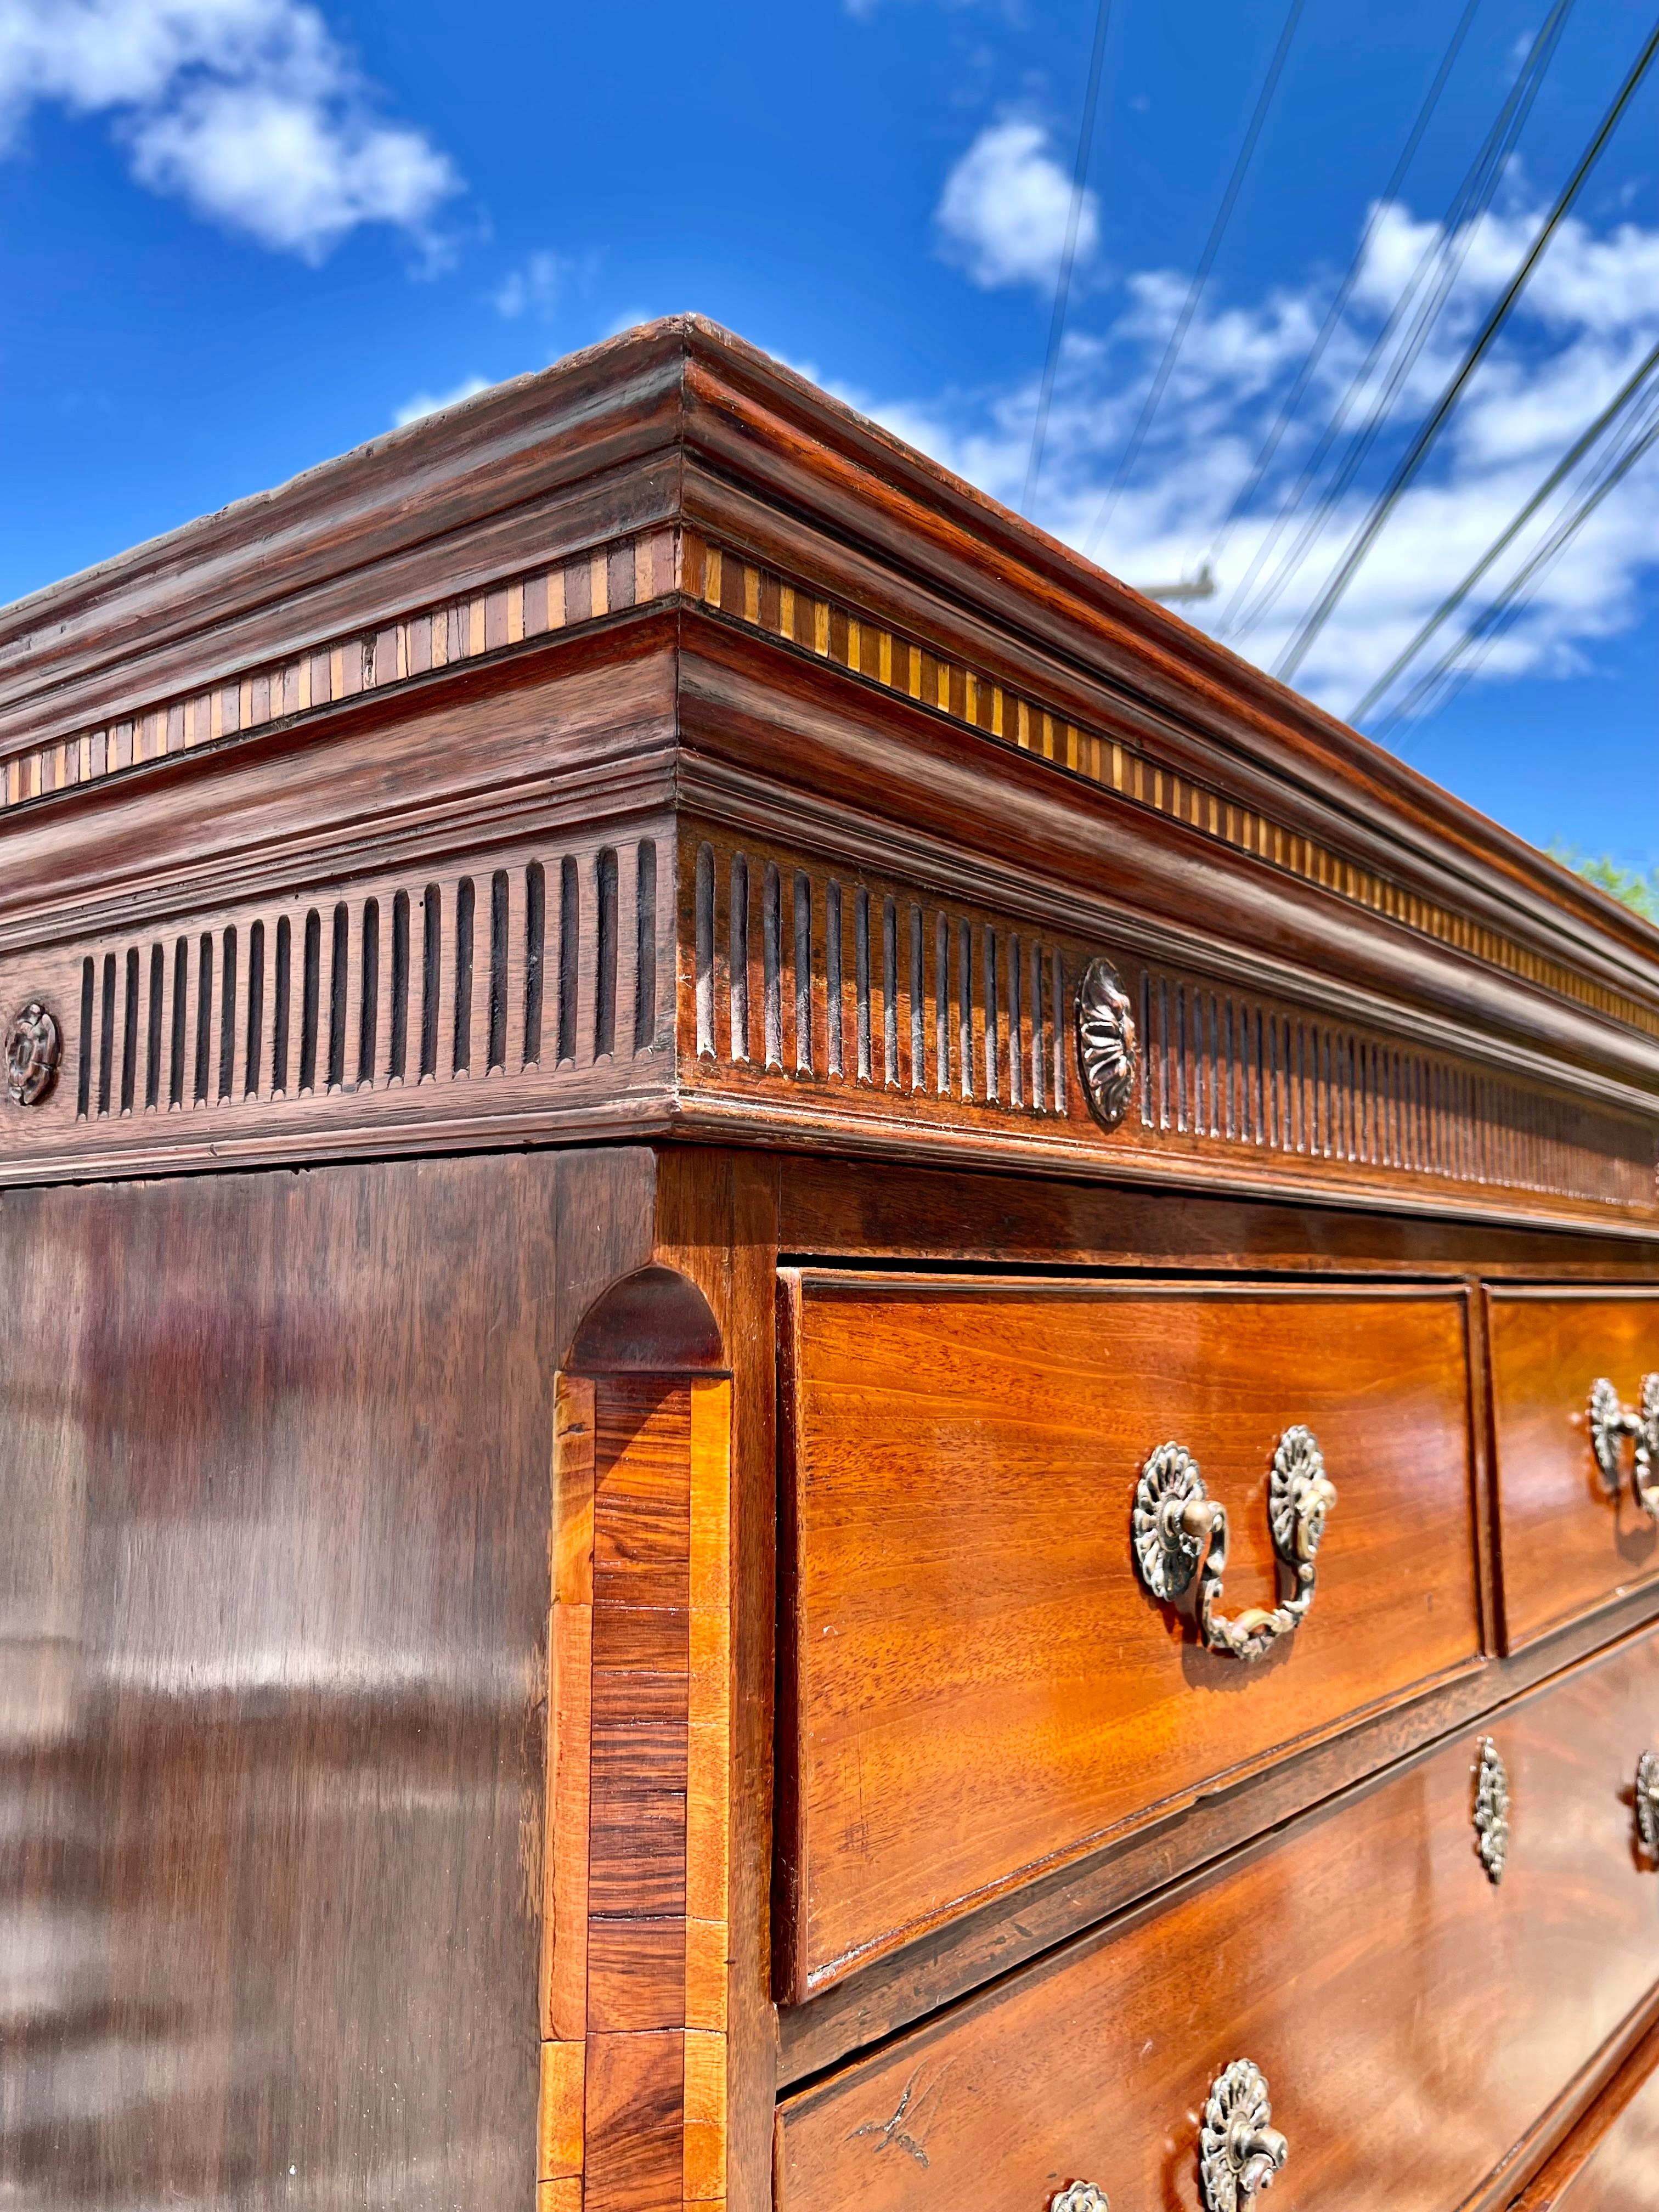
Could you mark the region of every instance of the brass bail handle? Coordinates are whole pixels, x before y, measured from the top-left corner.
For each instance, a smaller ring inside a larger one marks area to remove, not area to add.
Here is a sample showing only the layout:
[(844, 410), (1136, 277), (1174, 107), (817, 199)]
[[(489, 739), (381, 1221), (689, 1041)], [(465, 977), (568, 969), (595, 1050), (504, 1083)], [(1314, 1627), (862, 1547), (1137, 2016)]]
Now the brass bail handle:
[(1643, 1376), (1638, 1406), (1634, 1410), (1625, 1407), (1613, 1383), (1602, 1376), (1592, 1385), (1587, 1419), (1593, 1452), (1610, 1495), (1616, 1498), (1622, 1484), (1627, 1444), (1632, 1493), (1638, 1506), (1651, 1517), (1659, 1520), (1659, 1371)]
[(1198, 1577), (1197, 1623), (1206, 1648), (1249, 1662), (1261, 1658), (1306, 1617), (1315, 1596), (1316, 1555), (1337, 1497), (1312, 1431), (1298, 1425), (1284, 1431), (1275, 1449), (1269, 1480), (1268, 1511), (1274, 1551), (1291, 1579), (1291, 1593), (1273, 1607), (1250, 1607), (1229, 1619), (1220, 1610), (1227, 1557), (1228, 1526), (1225, 1508), (1208, 1494), (1196, 1461), (1185, 1447), (1173, 1440), (1158, 1447), (1146, 1462), (1136, 1491), (1132, 1525), (1137, 1568), (1145, 1586), (1164, 1603), (1177, 1601)]
[[(1286, 2137), (1271, 2126), (1272, 2112), (1267, 2080), (1251, 2060), (1241, 2059), (1231, 2063), (1210, 2086), (1200, 2130), (1200, 2182), (1205, 2212), (1245, 2212), (1258, 2191), (1267, 2187), (1287, 2161)], [(1090, 2181), (1076, 2181), (1051, 2197), (1047, 2212), (1111, 2212), (1106, 2191)]]

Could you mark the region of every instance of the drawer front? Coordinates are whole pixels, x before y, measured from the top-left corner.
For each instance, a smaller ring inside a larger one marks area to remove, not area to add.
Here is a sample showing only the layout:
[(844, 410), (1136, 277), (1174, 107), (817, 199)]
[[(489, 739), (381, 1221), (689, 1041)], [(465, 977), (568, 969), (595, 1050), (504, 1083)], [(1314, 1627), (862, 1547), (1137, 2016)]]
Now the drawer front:
[(1584, 2125), (1595, 2139), (1582, 2149), (1571, 2141), (1515, 2209), (1515, 2212), (1651, 2212), (1659, 2196), (1659, 2068), (1653, 2069), (1629, 2098), (1619, 2100), (1618, 2109), (1609, 2115), (1593, 2114)]
[(1445, 2212), (1467, 2202), (1643, 2004), (1659, 1974), (1659, 1875), (1636, 1850), (1631, 1788), (1638, 1757), (1659, 1729), (1659, 1644), (1650, 1636), (1599, 1659), (1496, 1717), (1489, 1730), (1509, 1771), (1510, 1831), (1503, 1881), (1494, 1887), (1476, 1852), (1473, 1734), (1302, 1820), (1237, 1862), (1060, 1953), (780, 2108), (780, 2212), (1045, 2212), (1054, 2191), (1086, 2179), (1121, 2208), (1199, 2206), (1199, 2120), (1212, 2083), (1237, 2060), (1261, 2069), (1289, 2154), (1273, 2203), (1395, 2212)]
[[(977, 1902), (1438, 1678), (1476, 1662), (1480, 1643), (1462, 1294), (880, 1280), (797, 1275), (786, 1280), (786, 1660), (780, 1748), (781, 1937), (787, 1992), (800, 1996)], [(1202, 1647), (1194, 1614), (1200, 1576), (1176, 1603), (1161, 1603), (1140, 1578), (1131, 1519), (1145, 1462), (1169, 1441), (1188, 1447), (1230, 1521), (1222, 1613), (1272, 1605), (1293, 1580), (1274, 1553), (1268, 1477), (1280, 1439), (1299, 1425), (1313, 1432), (1335, 1491), (1307, 1617), (1253, 1663)]]
[(1659, 1293), (1589, 1294), (1495, 1290), (1487, 1292), (1503, 1615), (1505, 1648), (1516, 1650), (1659, 1575), (1659, 1526), (1636, 1496), (1634, 1438), (1616, 1439), (1617, 1477), (1604, 1475), (1593, 1446), (1589, 1401), (1597, 1381), (1609, 1382), (1624, 1413), (1639, 1414), (1644, 1376), (1659, 1376)]

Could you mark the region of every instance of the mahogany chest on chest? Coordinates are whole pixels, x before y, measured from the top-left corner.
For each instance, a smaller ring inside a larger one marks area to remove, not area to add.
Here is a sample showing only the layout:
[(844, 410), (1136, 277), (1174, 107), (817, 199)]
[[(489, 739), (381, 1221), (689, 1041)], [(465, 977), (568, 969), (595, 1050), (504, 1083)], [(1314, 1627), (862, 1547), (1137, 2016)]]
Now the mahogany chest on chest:
[(1659, 934), (1295, 696), (720, 331), (690, 319), (653, 325), (388, 438), (0, 614), (0, 998), (9, 1094), (0, 1108), (3, 1888), (0, 2201), (31, 2208), (578, 2212), (1247, 2212), (1247, 2207), (1650, 2212), (1659, 2141)]

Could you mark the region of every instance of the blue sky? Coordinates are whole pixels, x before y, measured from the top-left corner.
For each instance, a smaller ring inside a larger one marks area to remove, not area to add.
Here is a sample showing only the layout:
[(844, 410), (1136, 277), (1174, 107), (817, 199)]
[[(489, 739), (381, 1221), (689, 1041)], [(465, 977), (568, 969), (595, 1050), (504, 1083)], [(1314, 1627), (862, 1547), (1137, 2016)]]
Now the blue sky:
[[(1069, 191), (1096, 0), (797, 0), (580, 9), (519, 0), (461, 13), (416, 0), (0, 0), (0, 599), (21, 594), (358, 442), (473, 384), (517, 374), (647, 315), (695, 307), (804, 368), (1015, 504), (1021, 496)], [(1377, 387), (1353, 381), (1409, 283), (1450, 287), (1370, 453), (1281, 594), (1230, 641), (1272, 666), (1378, 486), (1509, 276), (1651, 27), (1650, 0), (1577, 0), (1487, 210), (1448, 228), (1456, 189), (1549, 13), (1541, 0), (1480, 0), (1398, 199), (1376, 206), (1465, 0), (1305, 0), (1254, 161), (1141, 452), (1100, 527), (1102, 510), (1177, 319), (1286, 14), (1286, 0), (1115, 0), (1069, 313), (1033, 514), (1136, 583), (1168, 582), (1214, 557), (1219, 590), (1190, 612), (1212, 627), (1251, 611), (1235, 592), (1321, 427), (1346, 396), (1362, 421)], [(1440, 441), (1302, 665), (1298, 681), (1346, 713), (1659, 337), (1659, 69), (1656, 67)], [(1415, 763), (1524, 835), (1659, 865), (1659, 448), (1598, 507), (1450, 702), (1386, 731)], [(1228, 532), (1221, 526), (1364, 233), (1354, 286), (1273, 467)], [(1488, 580), (1496, 587), (1571, 503), (1568, 485)]]

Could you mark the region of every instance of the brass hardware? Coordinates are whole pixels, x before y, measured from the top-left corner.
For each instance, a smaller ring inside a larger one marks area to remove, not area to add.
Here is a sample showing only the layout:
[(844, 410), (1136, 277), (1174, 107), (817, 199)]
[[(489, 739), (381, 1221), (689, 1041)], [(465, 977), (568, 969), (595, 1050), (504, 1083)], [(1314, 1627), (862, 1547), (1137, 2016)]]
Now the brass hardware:
[(1269, 1522), (1275, 1553), (1293, 1579), (1293, 1594), (1272, 1608), (1248, 1608), (1230, 1620), (1219, 1613), (1229, 1538), (1225, 1509), (1209, 1498), (1197, 1463), (1183, 1445), (1170, 1441), (1154, 1451), (1145, 1464), (1136, 1491), (1132, 1526), (1138, 1570), (1146, 1586), (1161, 1601), (1174, 1602), (1199, 1575), (1198, 1622), (1206, 1647), (1249, 1662), (1257, 1660), (1304, 1620), (1315, 1596), (1316, 1554), (1337, 1496), (1312, 1431), (1298, 1425), (1283, 1432), (1277, 1447), (1269, 1479)]
[(1479, 1748), (1475, 1802), (1473, 1816), (1480, 1858), (1493, 1886), (1501, 1882), (1506, 1862), (1509, 1835), (1509, 1782), (1506, 1766), (1492, 1738), (1482, 1738)]
[(9, 1096), (19, 1106), (33, 1106), (46, 1097), (56, 1080), (61, 1054), (61, 1034), (56, 1018), (37, 1000), (29, 1002), (14, 1016), (6, 1031), (5, 1047)]
[(1050, 2201), (1049, 2212), (1110, 2212), (1109, 2201), (1104, 2191), (1090, 2183), (1079, 2182), (1055, 2194)]
[(1206, 2105), (1200, 2132), (1200, 2179), (1206, 2212), (1241, 2212), (1259, 2190), (1268, 2186), (1285, 2162), (1288, 2148), (1284, 2136), (1270, 2127), (1271, 2111), (1267, 2082), (1259, 2069), (1247, 2059), (1233, 2062), (1212, 2086)]
[(1097, 1121), (1108, 1130), (1119, 1127), (1128, 1109), (1139, 1067), (1139, 1039), (1130, 1000), (1110, 960), (1098, 955), (1085, 966), (1078, 987), (1075, 1017), (1079, 1065), (1088, 1103)]
[(1588, 1417), (1592, 1449), (1610, 1495), (1617, 1497), (1623, 1477), (1626, 1442), (1631, 1443), (1631, 1480), (1635, 1501), (1650, 1516), (1659, 1520), (1659, 1373), (1644, 1376), (1638, 1410), (1625, 1407), (1613, 1384), (1605, 1377), (1596, 1379), (1590, 1392)]
[(1659, 1860), (1659, 1754), (1649, 1750), (1642, 1754), (1638, 1764), (1634, 1789), (1634, 1804), (1638, 1839), (1643, 1851), (1651, 1860)]

